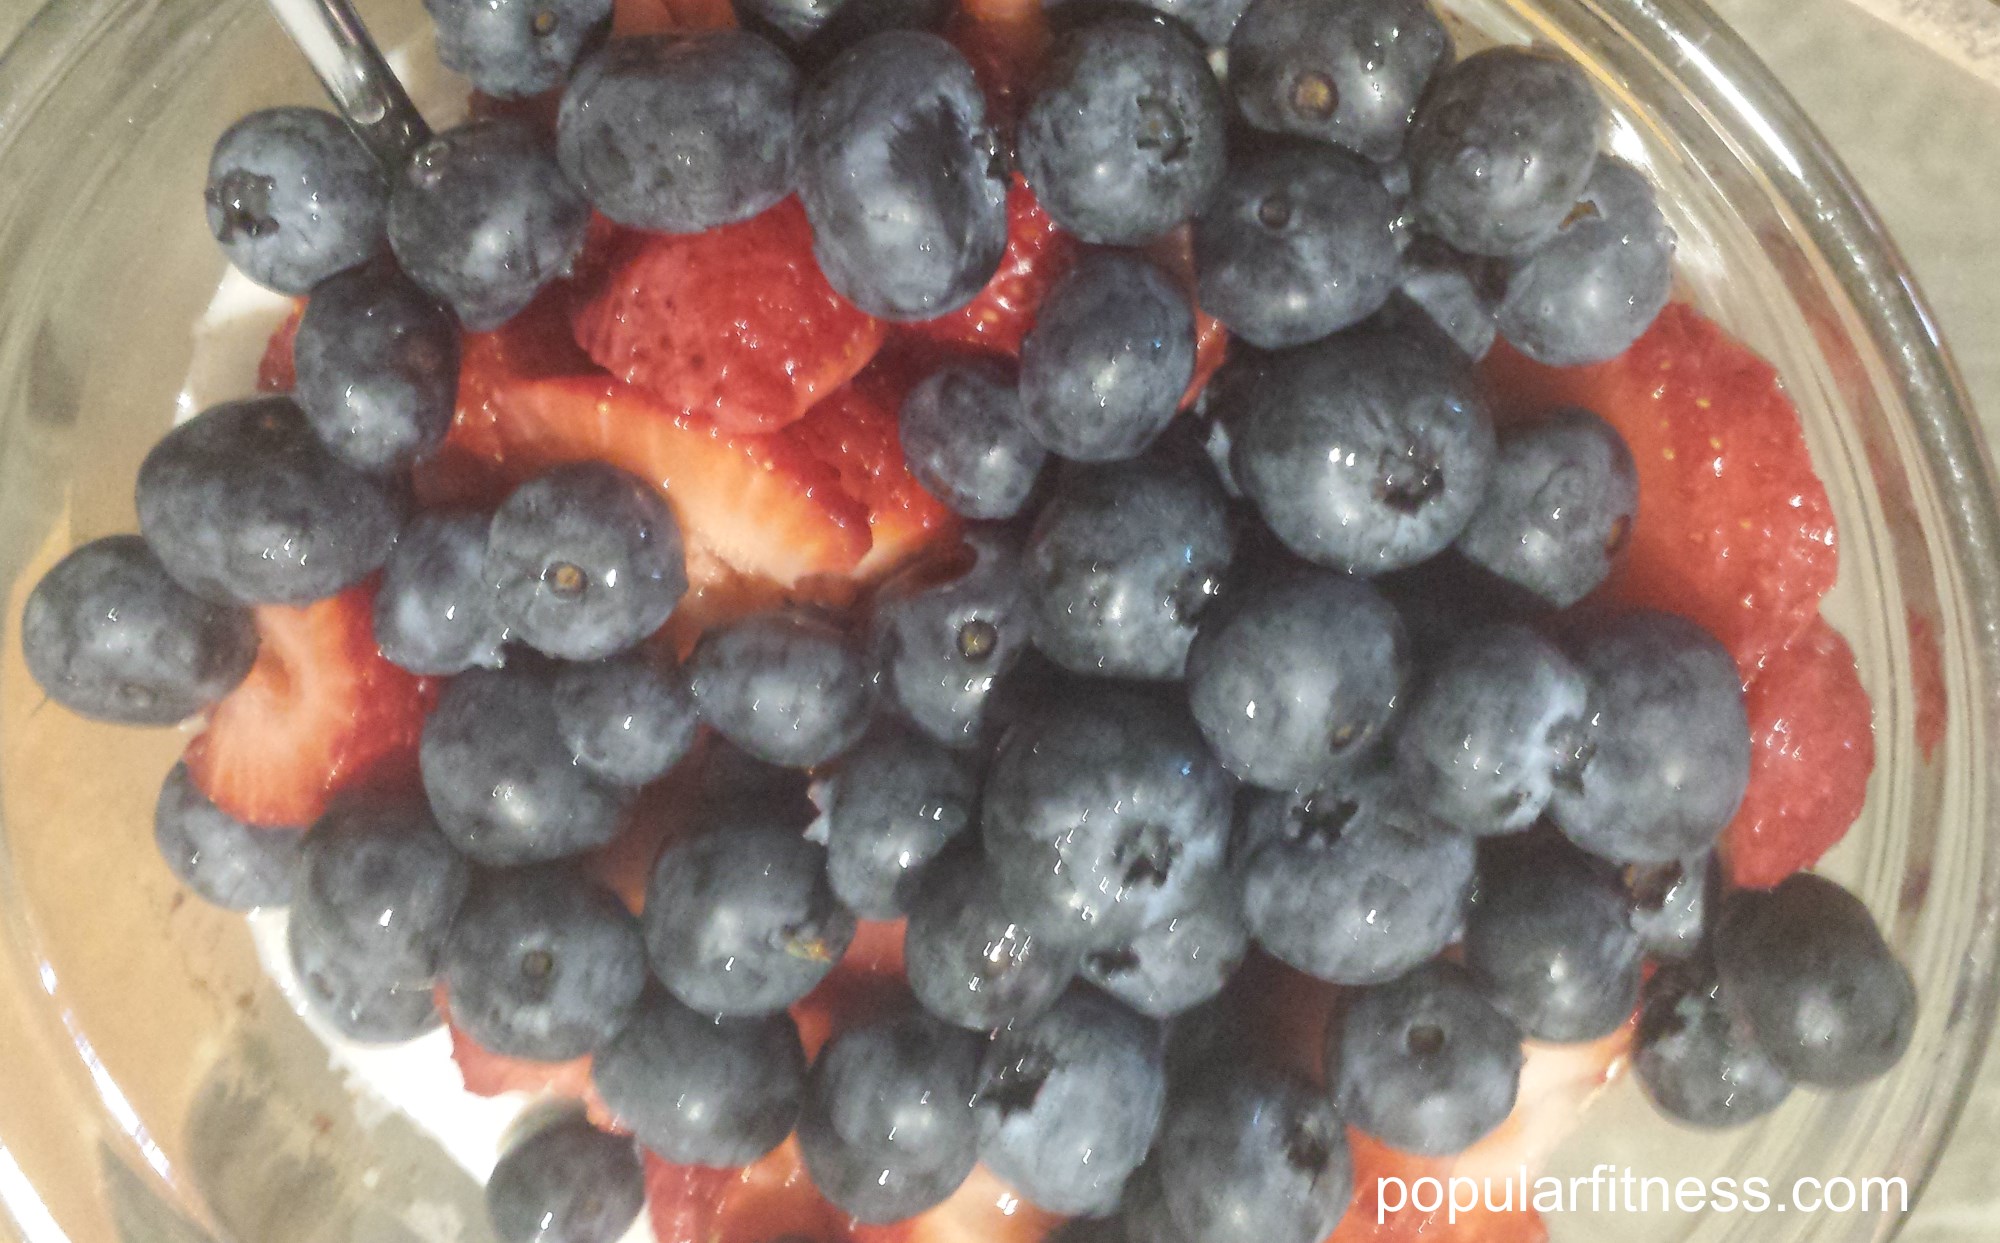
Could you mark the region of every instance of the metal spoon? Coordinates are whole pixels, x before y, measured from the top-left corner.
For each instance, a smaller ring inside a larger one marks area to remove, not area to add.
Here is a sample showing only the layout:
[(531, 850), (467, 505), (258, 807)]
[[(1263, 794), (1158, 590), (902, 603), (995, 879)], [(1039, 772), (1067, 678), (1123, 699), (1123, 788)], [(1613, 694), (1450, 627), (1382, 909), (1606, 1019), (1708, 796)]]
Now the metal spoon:
[(307, 60), (340, 113), (359, 138), (386, 168), (399, 169), (412, 149), (430, 138), (431, 132), (348, 0), (268, 0), (270, 9)]

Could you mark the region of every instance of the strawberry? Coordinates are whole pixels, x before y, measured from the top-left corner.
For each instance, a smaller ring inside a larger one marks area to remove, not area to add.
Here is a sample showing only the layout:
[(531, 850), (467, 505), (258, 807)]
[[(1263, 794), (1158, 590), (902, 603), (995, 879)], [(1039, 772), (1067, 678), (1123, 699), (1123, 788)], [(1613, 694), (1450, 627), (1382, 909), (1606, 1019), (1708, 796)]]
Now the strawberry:
[[(1181, 408), (1186, 409), (1200, 396), (1207, 384), (1226, 359), (1229, 336), (1226, 328), (1220, 321), (1204, 313), (1197, 304), (1195, 309), (1196, 351), (1194, 371), (1189, 385), (1181, 399)], [(1148, 245), (1146, 249), (1151, 258), (1176, 279), (1187, 293), (1191, 303), (1194, 299), (1195, 279), (1191, 226), (1184, 225)]]
[(967, 58), (986, 97), (989, 114), (1002, 128), (1009, 129), (1017, 122), (1031, 90), (1035, 74), (1043, 62), (1051, 36), (1041, 0), (969, 0), (957, 6), (945, 35)]
[[(1531, 1185), (1550, 1155), (1575, 1129), (1589, 1104), (1625, 1067), (1633, 1028), (1629, 1023), (1610, 1036), (1589, 1043), (1570, 1045), (1527, 1044), (1516, 1108), (1500, 1127), (1462, 1154), (1441, 1158), (1423, 1158), (1393, 1149), (1357, 1131), (1349, 1131), (1355, 1174), (1355, 1198), (1327, 1243), (1542, 1243), (1548, 1232), (1519, 1184), (1524, 1172)], [(1424, 1211), (1409, 1203), (1413, 1198), (1431, 1202), (1430, 1192), (1414, 1197), (1408, 1192), (1420, 1178), (1453, 1179), (1472, 1179), (1482, 1201), (1472, 1209)]]
[(650, 34), (677, 31), (727, 28), (735, 25), (734, 11), (728, 0), (615, 0), (612, 18), (612, 34), (621, 36)]
[(835, 968), (813, 990), (790, 1007), (809, 1058), (816, 1057), (819, 1049), (835, 1032), (907, 1004), (910, 998), (903, 974), (904, 921), (858, 921), (855, 937)]
[(778, 436), (725, 435), (710, 418), (674, 413), (635, 389), (600, 377), (574, 376), (505, 382), (484, 391), (462, 382), (458, 411), (444, 446), (418, 469), (418, 493), (430, 502), (487, 499), (555, 464), (588, 460), (605, 461), (653, 482), (673, 504), (692, 563), (706, 556), (789, 589), (817, 575), (843, 576), (852, 572), (869, 550), (868, 509), (841, 490), (838, 473), (794, 441)]
[(1746, 675), (1811, 623), (1836, 571), (1835, 527), (1828, 497), (1813, 468), (1798, 417), (1771, 366), (1688, 305), (1672, 304), (1625, 354), (1604, 364), (1556, 369), (1534, 363), (1500, 343), (1484, 363), (1497, 403), (1505, 416), (1535, 415), (1561, 404), (1581, 405), (1602, 415), (1626, 437), (1637, 463), (1641, 502), (1623, 563), (1597, 597), (1623, 605), (1676, 611), (1705, 626), (1727, 646)]
[(995, 275), (969, 304), (942, 317), (908, 326), (912, 334), (944, 343), (972, 346), (1015, 357), (1045, 295), (1074, 262), (1076, 243), (1050, 220), (1025, 182), (1017, 173), (1009, 187), (1007, 246)]
[(257, 368), (256, 388), (259, 393), (289, 393), (295, 386), (294, 343), (304, 310), (304, 299), (295, 299), (293, 308), (282, 322), (271, 334)]
[(982, 1166), (977, 1166), (951, 1198), (912, 1219), (884, 1225), (854, 1224), (847, 1234), (852, 1243), (1040, 1243), (1064, 1220), (1026, 1201)]
[(1807, 629), (1765, 660), (1745, 689), (1752, 741), (1750, 781), (1742, 805), (1721, 839), (1731, 880), (1741, 887), (1768, 887), (1813, 864), (1844, 835), (1860, 813), (1874, 759), (1871, 708), (1846, 639), (1817, 616)]
[[(582, 1100), (590, 1091), (591, 1060), (588, 1056), (555, 1063), (541, 1062), (501, 1055), (487, 1049), (454, 1024), (448, 1024), (453, 1059), (459, 1069), (466, 1090), (475, 1096), (492, 1097), (516, 1091)], [(448, 1013), (444, 987), (438, 987), (438, 1004), (441, 1012)]]
[(1933, 617), (1919, 612), (1912, 605), (1907, 611), (1907, 626), (1910, 646), (1915, 714), (1914, 729), (1916, 741), (1926, 761), (1930, 761), (1944, 737), (1948, 718), (1948, 704), (1941, 645)]
[(693, 831), (702, 755), (709, 741), (699, 737), (692, 752), (662, 778), (642, 788), (626, 812), (621, 833), (608, 844), (582, 858), (581, 868), (589, 877), (616, 894), (635, 915), (641, 912), (655, 862), (666, 846)]
[(813, 256), (811, 230), (796, 199), (788, 199), (754, 218), (694, 235), (646, 234), (614, 260), (597, 293), (575, 312), (575, 338), (598, 363), (677, 414), (710, 416), (724, 432), (772, 431), (800, 418), (816, 401), (848, 381), (864, 367), (884, 339), (885, 326), (840, 298), (823, 277)]
[(899, 412), (904, 395), (922, 375), (914, 359), (883, 357), (845, 386), (821, 402), (784, 433), (838, 472), (843, 490), (867, 507), (871, 546), (853, 576), (869, 582), (884, 576), (928, 546), (957, 539), (960, 524), (955, 514), (920, 485), (906, 468), (899, 433)]
[(644, 1156), (648, 1209), (656, 1243), (769, 1243), (792, 1237), (810, 1243), (839, 1243), (846, 1238), (847, 1217), (818, 1194), (801, 1163), (796, 1138), (790, 1138), (750, 1166), (734, 1169), (676, 1165), (648, 1152)]
[(184, 757), (196, 785), (224, 811), (254, 824), (307, 825), (318, 819), (336, 795), (349, 789), (415, 788), (417, 746), (426, 713), (435, 699), (436, 684), (405, 672), (382, 657), (373, 638), (373, 582), (304, 607), (261, 606), (254, 611), (261, 649), (247, 678), (212, 709), (206, 730), (190, 742)]

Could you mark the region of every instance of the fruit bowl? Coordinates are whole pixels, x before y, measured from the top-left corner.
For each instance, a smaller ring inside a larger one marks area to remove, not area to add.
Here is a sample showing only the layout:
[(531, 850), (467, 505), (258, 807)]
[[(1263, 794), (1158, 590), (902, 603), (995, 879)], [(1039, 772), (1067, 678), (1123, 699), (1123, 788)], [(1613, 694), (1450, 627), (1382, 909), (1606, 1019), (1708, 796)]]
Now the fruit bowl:
[[(318, 103), (317, 88), (259, 3), (63, 0), (47, 5), (0, 64), (0, 432), (0, 551), (9, 588), (0, 689), (0, 1043), (0, 1198), (25, 1239), (484, 1239), (480, 1189), (452, 1153), (370, 1090), (352, 1083), (266, 977), (240, 919), (187, 901), (149, 841), (153, 798), (187, 736), (88, 723), (48, 705), (23, 668), (17, 621), (32, 582), (70, 547), (133, 526), (131, 478), (172, 417), (222, 265), (197, 207), (208, 146), (233, 118), (274, 102)], [(1839, 577), (1825, 612), (1852, 645), (1875, 712), (1876, 763), (1862, 820), (1820, 868), (1862, 895), (1914, 975), (1923, 1004), (1912, 1050), (1892, 1074), (1863, 1090), (1798, 1096), (1744, 1131), (1709, 1136), (1662, 1122), (1624, 1078), (1556, 1149), (1548, 1172), (1567, 1178), (1607, 1164), (1650, 1178), (1906, 1179), (1913, 1199), (1950, 1130), (1993, 1020), (1995, 916), (2000, 910), (1993, 704), (2000, 701), (2000, 534), (1991, 477), (1962, 393), (1897, 255), (1817, 137), (1744, 48), (1696, 3), (1549, 1), (1450, 5), (1462, 42), (1538, 40), (1585, 65), (1615, 113), (1610, 149), (1650, 175), (1680, 241), (1677, 291), (1773, 362), (1798, 408), (1842, 535)], [(1892, 1211), (1561, 1213), (1547, 1219), (1553, 1239), (1837, 1239), (1886, 1237), (1899, 1217)], [(381, 42), (421, 71), (431, 57), (420, 5), (362, 5)], [(262, 341), (203, 353), (197, 382), (212, 399), (247, 391)], [(1547, 1092), (1585, 1096), (1597, 1068), (1555, 1066)], [(454, 1092), (412, 1060), (398, 1093)]]

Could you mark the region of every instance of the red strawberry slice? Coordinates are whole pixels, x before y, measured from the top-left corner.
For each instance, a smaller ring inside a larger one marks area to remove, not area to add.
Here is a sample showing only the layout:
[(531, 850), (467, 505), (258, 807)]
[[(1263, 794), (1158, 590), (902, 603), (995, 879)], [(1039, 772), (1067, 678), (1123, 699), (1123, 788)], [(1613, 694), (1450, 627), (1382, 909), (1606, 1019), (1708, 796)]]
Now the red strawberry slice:
[(969, 304), (944, 316), (908, 326), (910, 333), (939, 342), (970, 346), (1015, 357), (1046, 293), (1074, 263), (1076, 242), (1051, 221), (1018, 173), (1010, 186), (1007, 199), (1008, 223), (1007, 246), (995, 275)]
[(272, 332), (258, 366), (256, 377), (256, 391), (264, 393), (288, 393), (295, 387), (294, 342), (303, 315), (305, 303), (303, 299), (295, 299), (293, 308), (280, 325)]
[(649, 1152), (645, 1154), (647, 1201), (656, 1243), (772, 1243), (791, 1237), (811, 1243), (844, 1243), (848, 1218), (824, 1199), (812, 1185), (799, 1156), (796, 1138), (791, 1138), (753, 1164), (736, 1170), (672, 1164)]
[(1813, 470), (1798, 416), (1769, 364), (1689, 306), (1673, 303), (1626, 354), (1600, 365), (1555, 369), (1531, 362), (1500, 342), (1484, 365), (1498, 404), (1508, 416), (1535, 415), (1561, 404), (1581, 405), (1601, 414), (1625, 436), (1637, 461), (1641, 501), (1624, 562), (1600, 595), (1621, 604), (1675, 611), (1706, 626), (1729, 648), (1746, 675), (1811, 623), (1836, 573), (1835, 527), (1827, 494)]
[(728, 0), (614, 0), (612, 30), (615, 35), (640, 35), (674, 31), (728, 28), (735, 25), (734, 11)]
[(855, 1223), (847, 1234), (852, 1243), (1041, 1243), (1064, 1219), (1030, 1204), (983, 1166), (977, 1166), (953, 1195), (941, 1204), (906, 1221), (882, 1225)]
[(1011, 128), (1018, 120), (1033, 84), (1033, 79), (1045, 57), (1051, 34), (1040, 0), (966, 0), (956, 8), (945, 34), (970, 62), (987, 100), (989, 115), (1004, 128)]
[(576, 340), (606, 370), (649, 394), (672, 413), (709, 416), (726, 432), (772, 431), (798, 419), (818, 400), (843, 385), (864, 367), (884, 339), (884, 325), (838, 297), (813, 259), (811, 230), (796, 199), (788, 199), (751, 220), (692, 235), (646, 234), (612, 263), (599, 292), (576, 311)]
[(933, 544), (957, 539), (961, 524), (951, 510), (925, 490), (908, 471), (900, 442), (899, 413), (903, 398), (924, 372), (916, 358), (883, 357), (848, 384), (818, 404), (784, 434), (837, 471), (843, 490), (868, 508), (871, 549), (854, 571), (855, 579), (876, 581)]
[(373, 582), (304, 607), (261, 606), (254, 611), (261, 649), (247, 678), (212, 710), (206, 730), (189, 744), (184, 757), (196, 785), (223, 810), (252, 824), (306, 826), (319, 818), (335, 796), (349, 789), (415, 788), (417, 743), (438, 684), (408, 674), (382, 657), (373, 637)]
[(419, 469), (419, 494), (432, 501), (489, 497), (556, 464), (589, 460), (608, 462), (654, 483), (674, 507), (692, 562), (705, 554), (739, 571), (791, 588), (819, 575), (843, 576), (852, 572), (869, 550), (868, 509), (842, 491), (838, 474), (797, 443), (779, 436), (727, 435), (710, 418), (673, 413), (634, 388), (601, 378), (565, 377), (504, 383), (482, 394), (463, 385), (452, 431), (440, 451)]
[(1815, 617), (1806, 630), (1764, 661), (1745, 691), (1752, 738), (1751, 776), (1745, 799), (1721, 839), (1731, 880), (1741, 887), (1768, 887), (1813, 864), (1845, 835), (1860, 813), (1875, 758), (1870, 704), (1848, 642), (1823, 619)]

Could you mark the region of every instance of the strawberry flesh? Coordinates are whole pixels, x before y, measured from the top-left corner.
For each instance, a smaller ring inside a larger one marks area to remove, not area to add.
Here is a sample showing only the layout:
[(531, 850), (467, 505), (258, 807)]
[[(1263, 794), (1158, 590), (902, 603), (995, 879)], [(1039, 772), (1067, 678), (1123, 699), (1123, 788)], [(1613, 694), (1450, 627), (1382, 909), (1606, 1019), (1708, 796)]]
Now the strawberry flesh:
[(1075, 261), (1076, 243), (1053, 223), (1019, 174), (1015, 175), (1007, 195), (1007, 245), (996, 273), (969, 304), (944, 316), (907, 326), (909, 333), (938, 342), (973, 347), (1015, 357), (1044, 297)]

